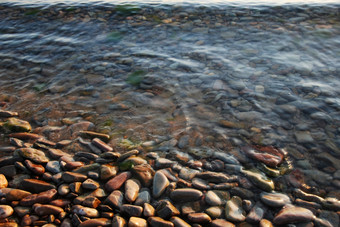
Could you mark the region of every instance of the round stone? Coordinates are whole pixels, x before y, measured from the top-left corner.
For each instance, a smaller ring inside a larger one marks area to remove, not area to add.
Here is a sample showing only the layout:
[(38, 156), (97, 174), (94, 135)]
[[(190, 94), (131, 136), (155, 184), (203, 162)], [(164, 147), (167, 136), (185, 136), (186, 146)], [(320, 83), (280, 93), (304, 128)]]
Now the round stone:
[(161, 171), (157, 171), (154, 177), (153, 182), (153, 196), (156, 198), (160, 197), (165, 190), (168, 186), (169, 184), (169, 182), (167, 178)]
[(8, 182), (6, 178), (3, 174), (0, 174), (0, 189), (5, 188), (8, 186)]
[(125, 182), (125, 199), (130, 203), (134, 202), (136, 199), (138, 195), (138, 193), (140, 189), (140, 182), (136, 179), (130, 179)]
[(213, 206), (217, 206), (222, 205), (222, 201), (220, 197), (213, 191), (208, 191), (205, 195), (205, 200), (209, 205)]
[(0, 218), (6, 218), (12, 215), (14, 211), (12, 207), (7, 205), (0, 205)]
[(182, 188), (180, 189), (176, 189), (170, 193), (170, 198), (175, 201), (188, 202), (200, 200), (203, 195), (204, 194), (200, 191), (196, 189), (188, 188)]

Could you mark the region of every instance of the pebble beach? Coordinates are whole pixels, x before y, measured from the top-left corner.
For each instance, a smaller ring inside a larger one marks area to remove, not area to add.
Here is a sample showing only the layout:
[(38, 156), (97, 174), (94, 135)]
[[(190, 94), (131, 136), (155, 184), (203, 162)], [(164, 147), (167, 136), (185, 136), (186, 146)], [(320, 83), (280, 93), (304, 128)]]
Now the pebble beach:
[(299, 226), (339, 226), (340, 204), (340, 58), (339, 51), (340, 23), (339, 4), (240, 5), (144, 4), (125, 4), (115, 5), (106, 3), (70, 4), (24, 4), (0, 1), (0, 226), (243, 226)]

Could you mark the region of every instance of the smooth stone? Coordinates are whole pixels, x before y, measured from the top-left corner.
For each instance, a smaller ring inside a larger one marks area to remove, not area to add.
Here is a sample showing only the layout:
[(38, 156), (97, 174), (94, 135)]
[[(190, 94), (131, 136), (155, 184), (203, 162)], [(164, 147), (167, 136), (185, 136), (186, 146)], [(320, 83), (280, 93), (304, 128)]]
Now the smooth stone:
[(122, 213), (125, 213), (129, 215), (129, 216), (140, 217), (142, 215), (143, 211), (143, 207), (134, 205), (127, 204), (123, 204), (120, 209)]
[(8, 186), (8, 182), (5, 176), (6, 175), (0, 174), (0, 189), (5, 188)]
[(93, 218), (95, 219), (90, 219), (85, 221), (81, 223), (78, 227), (89, 227), (106, 226), (110, 226), (112, 225), (111, 220), (110, 220), (106, 218)]
[(116, 215), (112, 220), (112, 227), (126, 227), (127, 225), (127, 224), (124, 218), (121, 217)]
[(147, 226), (147, 221), (145, 219), (136, 217), (130, 217), (128, 224), (128, 227), (147, 227), (148, 225)]
[(216, 183), (223, 183), (230, 182), (230, 177), (223, 173), (220, 173), (207, 171), (205, 172), (200, 172), (196, 174), (196, 177), (206, 180), (209, 182)]
[(0, 218), (6, 218), (12, 215), (14, 211), (12, 207), (7, 205), (0, 205)]
[(100, 170), (100, 179), (103, 180), (107, 180), (111, 178), (116, 176), (118, 171), (118, 167), (117, 166), (113, 166), (108, 164), (103, 164), (105, 165), (101, 165)]
[(104, 204), (106, 204), (112, 207), (121, 209), (120, 208), (123, 204), (124, 199), (124, 195), (121, 191), (117, 190), (115, 190), (104, 200)]
[(91, 139), (98, 138), (106, 142), (108, 142), (110, 138), (110, 136), (106, 134), (94, 132), (92, 131), (81, 131), (80, 130), (79, 135), (82, 137), (86, 139)]
[(31, 206), (36, 203), (42, 203), (40, 204), (48, 203), (54, 199), (57, 195), (57, 190), (55, 189), (51, 189), (46, 191), (45, 191), (38, 194), (32, 194), (24, 198), (20, 201), (20, 205), (25, 206)]
[(49, 215), (57, 215), (64, 211), (61, 207), (53, 206), (55, 205), (43, 204), (34, 204), (34, 206), (32, 207), (34, 210), (34, 212), (40, 216)]
[(100, 168), (101, 164), (97, 163), (93, 163), (91, 164), (82, 166), (72, 171), (72, 172), (77, 173), (86, 174), (90, 171), (96, 171)]
[(179, 173), (179, 177), (185, 180), (192, 180), (196, 175), (196, 174), (200, 173), (200, 171), (184, 167), (184, 168), (181, 169)]
[(111, 192), (120, 188), (125, 182), (127, 180), (132, 176), (131, 172), (122, 172), (113, 178), (108, 181), (105, 185), (105, 189), (110, 192)]
[(23, 217), (31, 212), (31, 208), (30, 207), (16, 206), (15, 208), (14, 206), (14, 210), (17, 215), (21, 218)]
[(314, 219), (315, 217), (313, 213), (309, 210), (305, 208), (293, 206), (291, 204), (290, 206), (286, 206), (281, 209), (278, 213), (273, 220), (273, 224), (280, 225), (294, 223), (299, 223), (308, 222)]
[(28, 169), (34, 173), (34, 174), (39, 176), (43, 175), (44, 171), (45, 173), (45, 168), (41, 165), (32, 163), (30, 160), (25, 160), (25, 162), (24, 162)]
[(43, 164), (48, 163), (49, 161), (49, 160), (46, 156), (44, 152), (33, 148), (19, 148), (21, 149), (17, 149), (19, 155), (26, 159), (28, 159), (36, 163)]
[(261, 202), (257, 202), (253, 208), (252, 206), (252, 208), (248, 214), (246, 218), (246, 221), (249, 223), (255, 223), (253, 224), (259, 223), (262, 219), (267, 210), (267, 209)]
[(137, 197), (135, 201), (134, 202), (135, 205), (142, 205), (146, 203), (150, 203), (151, 199), (151, 196), (149, 191), (147, 190), (139, 192)]
[(212, 227), (235, 227), (235, 225), (234, 224), (223, 219), (216, 219), (212, 221), (210, 225)]
[(201, 190), (209, 190), (211, 188), (207, 181), (199, 178), (197, 178), (196, 177), (192, 179), (192, 184), (194, 188)]
[(148, 220), (149, 224), (153, 227), (174, 227), (174, 224), (172, 222), (168, 221), (165, 220), (159, 217), (149, 217)]
[(19, 225), (17, 223), (13, 222), (6, 222), (4, 223), (0, 223), (0, 227), (18, 227)]
[(120, 156), (117, 161), (117, 162), (121, 162), (128, 158), (132, 156), (140, 154), (138, 153), (140, 152), (136, 149), (132, 149), (134, 150), (131, 150), (120, 155)]
[(156, 214), (160, 217), (164, 219), (168, 219), (173, 216), (176, 216), (180, 214), (179, 210), (169, 201), (167, 200), (163, 200), (159, 201), (159, 204), (156, 209)]
[(169, 185), (170, 183), (166, 176), (160, 171), (157, 171), (153, 179), (153, 197), (156, 198), (160, 197), (165, 190)]
[(27, 191), (18, 189), (10, 189), (5, 195), (7, 201), (19, 201), (28, 196), (32, 194), (31, 193)]
[(194, 223), (205, 224), (212, 222), (210, 221), (212, 221), (210, 217), (210, 216), (205, 213), (192, 213), (188, 215), (189, 222), (190, 221)]
[(113, 148), (111, 147), (107, 144), (98, 138), (94, 138), (92, 141), (92, 144), (99, 148), (102, 152), (109, 152), (113, 151)]
[(259, 224), (259, 227), (275, 227), (273, 225), (270, 221), (266, 219), (262, 219)]
[(0, 168), (0, 174), (6, 175), (4, 176), (10, 178), (16, 177), (14, 176), (17, 174), (17, 170), (15, 165), (6, 165), (8, 166), (4, 166)]
[(223, 215), (223, 213), (224, 209), (222, 207), (214, 206), (213, 207), (209, 207), (205, 212), (212, 218), (214, 219), (219, 218)]
[(249, 171), (251, 170), (242, 170), (242, 173), (246, 175), (251, 181), (256, 186), (265, 191), (270, 192), (273, 190), (274, 190), (274, 182), (263, 174), (263, 173), (255, 171), (256, 170)]
[(208, 191), (205, 195), (205, 199), (206, 203), (210, 205), (211, 206), (217, 206), (222, 205), (222, 201), (220, 197), (213, 191)]
[(97, 208), (101, 203), (101, 201), (97, 198), (93, 196), (88, 196), (88, 198), (87, 196), (81, 204), (82, 205), (86, 207), (95, 208)]
[(56, 186), (52, 184), (41, 180), (33, 179), (25, 179), (21, 182), (20, 187), (20, 188), (34, 193), (38, 193), (52, 189), (56, 189)]
[(64, 157), (69, 157), (70, 159), (71, 155), (67, 153), (66, 153), (59, 149), (50, 148), (47, 152), (49, 156), (56, 160), (61, 158)]
[(176, 165), (176, 162), (165, 158), (160, 158), (156, 159), (155, 167), (158, 169), (167, 168), (171, 168), (175, 163)]
[(286, 195), (281, 193), (273, 192), (272, 193), (262, 192), (260, 195), (261, 201), (268, 206), (273, 207), (282, 207), (287, 204), (290, 204), (291, 202), (290, 198)]
[(281, 164), (284, 158), (283, 152), (280, 152), (282, 151), (271, 146), (255, 146), (249, 147), (251, 146), (246, 146), (241, 149), (245, 152), (247, 156), (260, 162), (263, 163), (268, 166), (274, 168)]
[(68, 206), (71, 202), (70, 200), (66, 199), (55, 199), (57, 200), (52, 200), (52, 201), (48, 203), (51, 205), (53, 205), (64, 208)]
[(70, 188), (68, 184), (61, 184), (58, 188), (58, 194), (62, 196), (64, 196), (68, 194), (69, 192), (70, 194)]
[(4, 118), (17, 117), (18, 115), (18, 113), (16, 112), (4, 110), (0, 110), (0, 118)]
[(146, 217), (151, 217), (155, 215), (155, 210), (153, 206), (148, 203), (144, 203), (143, 208), (143, 215)]
[(51, 172), (52, 174), (56, 174), (60, 172), (61, 172), (61, 168), (60, 163), (59, 161), (49, 161), (46, 165), (45, 167), (47, 171)]
[(295, 133), (295, 137), (298, 143), (310, 143), (314, 142), (314, 140), (312, 136), (311, 137), (310, 132), (306, 131), (298, 131), (296, 132)]
[(89, 179), (85, 180), (82, 184), (82, 186), (84, 189), (93, 190), (94, 190), (100, 187), (99, 183), (91, 179)]
[(128, 179), (125, 183), (125, 198), (129, 203), (133, 203), (136, 199), (141, 186), (140, 182), (136, 179)]
[(172, 217), (170, 220), (174, 225), (176, 227), (191, 227), (191, 225), (190, 225), (182, 219), (178, 217), (174, 217), (176, 216)]
[(240, 197), (234, 196), (229, 200), (227, 201), (225, 209), (225, 215), (227, 220), (234, 222), (241, 222), (245, 220), (246, 219), (245, 214), (245, 212), (242, 207), (242, 201)]
[(141, 165), (133, 166), (132, 171), (140, 181), (145, 187), (150, 187), (152, 183), (155, 172), (152, 167), (148, 164), (143, 164)]
[(80, 182), (74, 182), (70, 184), (69, 183), (69, 188), (73, 193), (77, 193), (78, 194), (82, 193), (82, 183)]
[(130, 169), (134, 167), (135, 166), (141, 165), (143, 164), (147, 164), (147, 161), (144, 159), (140, 157), (132, 156), (119, 163), (119, 167), (121, 171), (125, 171)]
[(73, 205), (71, 208), (71, 212), (72, 212), (78, 215), (85, 216), (91, 218), (95, 218), (99, 217), (99, 213), (97, 209), (93, 208), (86, 207), (81, 205)]
[(80, 182), (81, 182), (85, 181), (88, 177), (85, 175), (80, 173), (70, 172), (67, 171), (62, 174), (62, 180), (67, 183)]
[(188, 202), (200, 200), (203, 195), (204, 194), (200, 191), (196, 189), (188, 188), (182, 188), (180, 189), (176, 189), (170, 193), (170, 197), (173, 201), (180, 202)]

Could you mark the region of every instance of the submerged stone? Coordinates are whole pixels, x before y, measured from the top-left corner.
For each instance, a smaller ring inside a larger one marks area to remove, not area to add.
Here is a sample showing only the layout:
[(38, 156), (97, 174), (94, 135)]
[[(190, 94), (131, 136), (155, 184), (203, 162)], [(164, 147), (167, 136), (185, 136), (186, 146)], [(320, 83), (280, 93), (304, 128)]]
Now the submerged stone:
[(50, 162), (49, 161), (49, 160), (46, 156), (44, 152), (33, 148), (19, 148), (21, 149), (17, 149), (19, 155), (26, 159), (28, 159), (36, 163), (42, 164)]
[(3, 128), (4, 127), (11, 132), (28, 132), (32, 130), (31, 125), (30, 126), (29, 122), (15, 118), (10, 118), (3, 124)]
[(242, 170), (242, 173), (246, 175), (251, 181), (255, 185), (261, 189), (268, 192), (274, 190), (274, 182), (263, 174), (263, 173), (260, 172), (255, 170)]
[(246, 219), (245, 212), (242, 207), (242, 201), (240, 197), (234, 196), (229, 200), (227, 201), (225, 209), (225, 215), (227, 220), (234, 222), (241, 222), (245, 220)]
[(313, 213), (309, 210), (305, 208), (293, 206), (289, 205), (291, 206), (287, 206), (280, 210), (278, 214), (275, 217), (273, 221), (274, 224), (279, 225), (295, 223), (299, 223), (308, 222), (314, 219), (315, 217)]

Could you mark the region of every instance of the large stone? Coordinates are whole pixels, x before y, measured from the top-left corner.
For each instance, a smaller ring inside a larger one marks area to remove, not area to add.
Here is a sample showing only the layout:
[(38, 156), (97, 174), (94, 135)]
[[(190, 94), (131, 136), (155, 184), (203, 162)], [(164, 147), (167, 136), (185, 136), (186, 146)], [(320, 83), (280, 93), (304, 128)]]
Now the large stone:
[(36, 214), (40, 215), (38, 216), (51, 215), (58, 215), (62, 212), (64, 212), (65, 211), (61, 208), (53, 205), (45, 204), (47, 205), (39, 204), (34, 204), (33, 208)]
[(111, 192), (120, 188), (125, 182), (127, 180), (131, 177), (131, 172), (122, 172), (113, 178), (108, 181), (105, 185), (105, 189), (110, 192)]
[(50, 189), (50, 190), (42, 192), (38, 194), (33, 194), (28, 196), (24, 198), (20, 201), (20, 205), (25, 206), (31, 206), (36, 203), (48, 203), (53, 200), (56, 196), (57, 194), (57, 190), (55, 189)]
[(72, 212), (76, 214), (81, 216), (85, 216), (91, 218), (95, 218), (99, 217), (99, 213), (97, 209), (92, 208), (79, 205), (75, 205), (71, 207), (71, 212)]
[(188, 202), (200, 200), (203, 195), (204, 194), (200, 191), (196, 189), (188, 188), (179, 188), (181, 189), (176, 189), (170, 193), (170, 197), (173, 201), (180, 202)]
[(281, 193), (273, 192), (272, 193), (262, 192), (260, 196), (262, 202), (268, 206), (273, 207), (282, 207), (287, 204), (290, 204), (291, 202), (290, 198), (286, 195)]
[(161, 171), (157, 171), (154, 177), (153, 182), (153, 194), (154, 198), (156, 198), (160, 197), (167, 187), (168, 187), (169, 183), (168, 179), (167, 178)]
[(28, 159), (36, 163), (43, 164), (48, 162), (49, 160), (46, 156), (44, 152), (33, 148), (19, 148), (21, 149), (17, 149), (18, 154), (23, 157), (23, 158)]
[(8, 182), (6, 178), (3, 174), (0, 174), (0, 189), (5, 188), (8, 186)]
[(56, 189), (56, 186), (52, 184), (41, 180), (33, 179), (25, 179), (21, 182), (20, 187), (21, 188), (25, 190), (29, 191), (33, 193), (38, 193), (52, 189)]
[(5, 194), (6, 200), (9, 201), (19, 201), (28, 196), (32, 194), (31, 193), (27, 191), (18, 189), (11, 189), (6, 193)]
[(12, 207), (7, 205), (0, 205), (0, 218), (6, 218), (12, 215), (14, 211)]
[(166, 200), (161, 200), (156, 210), (157, 215), (162, 218), (165, 219), (169, 219), (170, 217), (179, 215), (181, 213), (178, 210), (170, 201)]
[(82, 182), (86, 180), (87, 178), (87, 176), (83, 174), (71, 172), (64, 172), (62, 175), (62, 180), (67, 183), (80, 182)]
[(293, 206), (292, 205), (288, 205), (284, 207), (283, 207), (275, 217), (273, 221), (274, 225), (281, 225), (293, 223), (299, 223), (308, 222), (314, 219), (315, 217), (313, 213), (309, 210), (305, 208)]
[(124, 199), (124, 195), (121, 191), (117, 190), (115, 190), (105, 199), (104, 204), (106, 204), (114, 208), (120, 208), (123, 204)]
[(136, 179), (128, 179), (125, 184), (125, 199), (130, 203), (134, 202), (136, 199), (138, 195), (138, 193), (140, 189), (140, 182)]
[(4, 124), (3, 126), (8, 130), (11, 132), (28, 132), (32, 130), (31, 125), (30, 126), (29, 122), (15, 118), (9, 118)]

